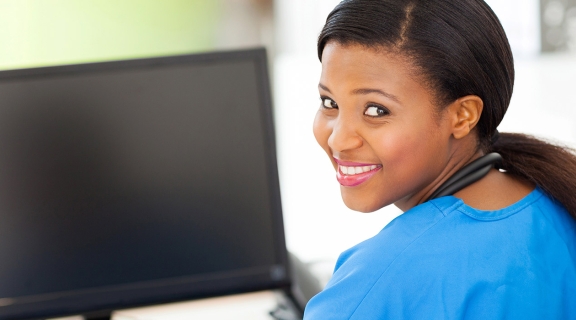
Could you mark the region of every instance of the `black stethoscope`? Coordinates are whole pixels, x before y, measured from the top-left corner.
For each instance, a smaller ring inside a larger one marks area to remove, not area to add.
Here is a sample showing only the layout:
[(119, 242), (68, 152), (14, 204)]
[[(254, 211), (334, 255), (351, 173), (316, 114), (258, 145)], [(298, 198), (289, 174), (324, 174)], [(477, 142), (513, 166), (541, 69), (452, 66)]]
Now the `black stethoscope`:
[(450, 195), (479, 180), (485, 176), (493, 167), (495, 163), (501, 162), (502, 158), (500, 154), (494, 152), (483, 156), (470, 163), (459, 170), (454, 174), (437, 189), (426, 201), (449, 195)]

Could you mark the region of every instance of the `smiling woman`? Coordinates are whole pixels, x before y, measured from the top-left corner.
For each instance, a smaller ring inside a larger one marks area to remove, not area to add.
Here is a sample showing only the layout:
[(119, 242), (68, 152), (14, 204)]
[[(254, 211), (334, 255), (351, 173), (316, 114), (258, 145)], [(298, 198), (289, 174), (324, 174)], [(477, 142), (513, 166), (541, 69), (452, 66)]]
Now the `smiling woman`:
[[(450, 155), (447, 149), (449, 141), (445, 138), (449, 133), (449, 122), (440, 120), (434, 112), (432, 94), (410, 72), (408, 62), (399, 55), (384, 51), (367, 49), (359, 45), (344, 45), (331, 41), (324, 49), (322, 59), (323, 67), (320, 82), (320, 92), (323, 102), (316, 118), (314, 133), (319, 143), (331, 157), (342, 186), (342, 196), (347, 206), (357, 211), (370, 212), (392, 203), (405, 210), (412, 206), (429, 191), (428, 185), (436, 181), (444, 169), (454, 167), (446, 165), (445, 158)], [(354, 169), (367, 165), (376, 165), (378, 170), (372, 171), (369, 180), (365, 174), (360, 178), (363, 184), (346, 184), (347, 179), (355, 181), (354, 177), (345, 171), (347, 166)]]
[[(567, 318), (576, 314), (576, 196), (576, 158), (571, 151), (522, 134), (498, 133), (497, 128), (505, 113), (511, 98), (514, 76), (513, 59), (504, 31), (491, 9), (481, 0), (344, 0), (330, 13), (318, 41), (318, 51), (322, 66), (319, 87), (321, 102), (314, 123), (314, 136), (332, 162), (345, 204), (354, 211), (371, 212), (393, 203), (405, 212), (374, 237), (343, 253), (325, 290), (312, 299), (306, 308), (305, 319), (521, 319)], [(501, 163), (451, 195), (428, 200), (465, 166), (478, 159), (488, 159), (491, 152), (501, 153)]]

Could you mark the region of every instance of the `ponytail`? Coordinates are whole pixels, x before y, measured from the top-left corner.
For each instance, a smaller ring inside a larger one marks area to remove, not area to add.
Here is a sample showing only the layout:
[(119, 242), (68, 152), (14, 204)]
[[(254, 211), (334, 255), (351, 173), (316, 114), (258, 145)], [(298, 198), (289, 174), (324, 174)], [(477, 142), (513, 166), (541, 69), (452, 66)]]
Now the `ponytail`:
[(498, 139), (491, 147), (490, 152), (498, 152), (503, 158), (500, 168), (513, 175), (523, 180), (534, 183), (550, 196), (562, 204), (576, 220), (576, 156), (574, 150), (545, 142), (528, 135), (515, 133), (500, 133)]

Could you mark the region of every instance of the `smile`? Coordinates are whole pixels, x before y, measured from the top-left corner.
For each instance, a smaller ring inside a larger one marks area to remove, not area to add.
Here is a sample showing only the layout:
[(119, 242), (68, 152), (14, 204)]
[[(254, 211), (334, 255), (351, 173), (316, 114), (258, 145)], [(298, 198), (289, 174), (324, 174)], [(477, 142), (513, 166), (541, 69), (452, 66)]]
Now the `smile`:
[(357, 175), (363, 173), (368, 172), (377, 168), (379, 166), (375, 165), (370, 165), (372, 166), (339, 166), (338, 169), (345, 175)]
[(361, 184), (369, 179), (381, 169), (383, 165), (366, 164), (354, 163), (350, 162), (346, 162), (335, 159), (338, 164), (337, 175), (337, 180), (342, 186), (353, 187)]

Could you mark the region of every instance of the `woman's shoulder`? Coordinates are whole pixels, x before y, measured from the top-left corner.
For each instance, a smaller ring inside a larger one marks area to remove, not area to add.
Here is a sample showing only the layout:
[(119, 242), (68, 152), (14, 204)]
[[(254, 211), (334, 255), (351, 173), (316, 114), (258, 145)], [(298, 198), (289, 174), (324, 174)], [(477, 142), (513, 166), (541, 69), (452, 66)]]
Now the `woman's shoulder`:
[(392, 259), (397, 255), (401, 253), (417, 239), (428, 233), (453, 212), (463, 205), (461, 200), (451, 197), (445, 197), (432, 202), (423, 203), (403, 213), (394, 219), (388, 224), (376, 235), (343, 252), (339, 258), (336, 267), (337, 270), (345, 261), (351, 260), (356, 263), (360, 263), (365, 259), (370, 260), (377, 259), (382, 264), (384, 259)]
[(518, 201), (506, 207), (496, 210), (480, 210), (463, 203), (456, 211), (462, 216), (455, 215), (467, 225), (459, 228), (467, 234), (471, 229), (484, 234), (483, 239), (499, 239), (505, 236), (509, 243), (519, 244), (524, 243), (528, 245), (540, 242), (544, 239), (557, 238), (569, 243), (567, 248), (576, 255), (576, 221), (563, 206), (544, 191), (537, 185), (530, 193)]
[[(546, 246), (542, 242), (557, 244), (556, 248), (547, 248), (546, 252), (562, 250), (566, 251), (562, 256), (571, 255), (576, 257), (576, 222), (562, 206), (537, 187), (533, 191), (517, 202), (507, 207), (496, 210), (480, 210), (470, 207), (457, 197), (449, 196), (433, 200), (415, 207), (394, 219), (375, 236), (349, 249), (341, 254), (336, 265), (335, 277), (340, 269), (347, 274), (356, 270), (371, 269), (376, 275), (405, 260), (417, 259), (421, 261), (432, 259), (437, 262), (444, 260), (453, 262), (451, 255), (479, 252), (486, 254), (490, 252), (499, 253), (508, 248), (520, 255), (546, 254), (542, 251)], [(361, 275), (366, 276), (371, 273), (363, 271)], [(506, 257), (514, 256), (513, 251)]]
[[(356, 314), (368, 319), (386, 314), (386, 318), (426, 317), (432, 313), (456, 316), (462, 313), (467, 301), (476, 299), (478, 303), (495, 303), (493, 311), (497, 312), (502, 303), (521, 303), (507, 299), (511, 294), (534, 304), (525, 310), (549, 306), (551, 302), (564, 300), (558, 292), (576, 292), (576, 268), (571, 261), (576, 258), (574, 247), (566, 242), (576, 243), (576, 231), (568, 232), (572, 220), (563, 209), (540, 190), (536, 189), (523, 199), (511, 206), (500, 210), (484, 211), (473, 209), (454, 197), (443, 197), (418, 206), (404, 213), (390, 223), (376, 236), (348, 250), (341, 255), (334, 274), (326, 289), (311, 301), (307, 314), (313, 314), (314, 310), (326, 312), (327, 307), (334, 312), (334, 319), (347, 319)], [(576, 311), (576, 303), (565, 303), (571, 311)], [(560, 275), (571, 279), (566, 285)], [(554, 271), (564, 267), (562, 273)], [(466, 308), (474, 308), (474, 304), (469, 304)]]

